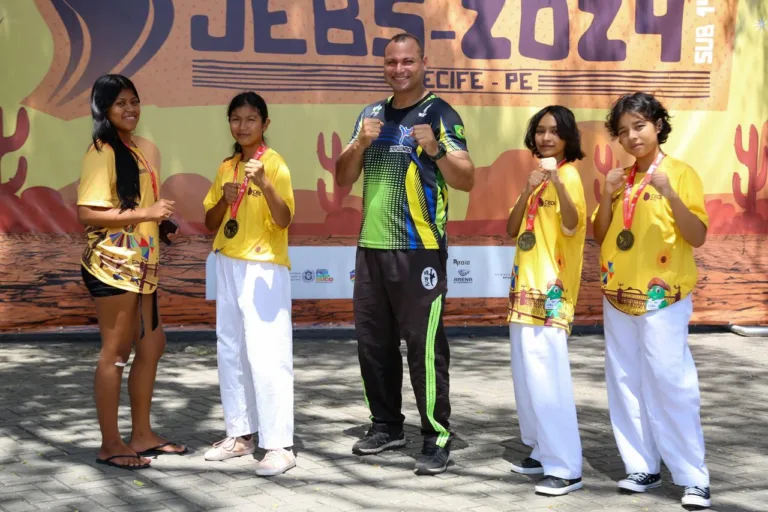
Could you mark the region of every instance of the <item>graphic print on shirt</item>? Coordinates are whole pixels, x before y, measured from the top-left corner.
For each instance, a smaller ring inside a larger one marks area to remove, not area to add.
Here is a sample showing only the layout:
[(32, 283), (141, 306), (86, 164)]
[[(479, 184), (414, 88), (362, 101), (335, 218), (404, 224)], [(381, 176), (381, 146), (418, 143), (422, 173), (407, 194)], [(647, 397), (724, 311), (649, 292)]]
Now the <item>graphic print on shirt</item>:
[(362, 247), (388, 250), (437, 249), (445, 245), (446, 236), (445, 229), (448, 217), (448, 187), (436, 163), (429, 159), (413, 137), (413, 126), (426, 123), (432, 127), (436, 139), (444, 144), (447, 152), (467, 150), (463, 132), (463, 120), (445, 101), (430, 93), (416, 104), (405, 109), (395, 109), (391, 104), (391, 98), (370, 105), (359, 115), (351, 140), (355, 140), (365, 118), (377, 118), (383, 123), (379, 137), (366, 149), (363, 159), (363, 218), (358, 245)]

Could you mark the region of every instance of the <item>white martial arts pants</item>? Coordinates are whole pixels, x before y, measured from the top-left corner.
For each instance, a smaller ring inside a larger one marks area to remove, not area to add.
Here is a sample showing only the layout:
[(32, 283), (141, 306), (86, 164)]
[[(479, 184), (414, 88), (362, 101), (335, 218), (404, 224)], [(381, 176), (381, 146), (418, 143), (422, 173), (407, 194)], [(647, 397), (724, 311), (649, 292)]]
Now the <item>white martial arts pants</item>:
[(294, 411), (292, 349), (291, 283), (288, 269), (282, 265), (252, 262), (231, 258), (217, 253), (217, 352), (220, 389), (227, 435), (233, 437), (259, 432), (259, 448), (274, 449), (293, 446)]
[(565, 479), (575, 479), (582, 477), (582, 452), (572, 385), (567, 343), (567, 331), (556, 327), (524, 325), (510, 322), (511, 361), (514, 389), (522, 441), (533, 449), (530, 456), (541, 463), (545, 474)]
[(668, 307), (639, 316), (632, 316), (621, 312), (603, 299), (606, 346), (606, 378), (610, 415), (616, 441), (627, 472), (660, 473), (660, 458), (670, 470), (675, 485), (709, 487), (709, 474), (704, 461), (705, 448), (699, 412), (700, 400), (697, 372), (688, 344), (688, 325), (692, 312), (692, 300), (690, 296)]

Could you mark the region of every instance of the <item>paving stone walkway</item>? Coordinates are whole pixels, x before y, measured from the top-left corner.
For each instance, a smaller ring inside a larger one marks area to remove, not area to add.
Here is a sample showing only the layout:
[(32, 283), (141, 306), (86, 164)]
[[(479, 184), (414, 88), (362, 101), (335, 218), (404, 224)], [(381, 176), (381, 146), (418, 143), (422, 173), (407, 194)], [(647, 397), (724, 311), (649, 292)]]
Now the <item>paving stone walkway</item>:
[[(131, 473), (94, 464), (99, 437), (92, 397), (92, 376), (99, 349), (92, 344), (0, 344), (0, 510), (15, 512), (43, 509), (67, 511), (236, 510), (249, 511), (420, 510), (680, 511), (680, 488), (673, 486), (665, 469), (663, 487), (640, 496), (617, 493), (615, 483), (624, 472), (609, 425), (603, 370), (603, 342), (600, 336), (572, 337), (571, 358), (584, 455), (585, 489), (557, 499), (535, 495), (531, 478), (510, 473), (510, 462), (528, 454), (520, 441), (510, 372), (508, 340), (502, 337), (452, 338), (452, 424), (458, 436), (453, 452), (456, 464), (437, 477), (416, 477), (411, 470), (421, 446), (415, 404), (407, 377), (404, 390), (407, 448), (364, 459), (351, 454), (351, 446), (367, 427), (354, 341), (326, 339), (297, 339), (295, 344), (297, 468), (279, 477), (265, 480), (254, 475), (254, 460), (250, 457), (221, 462), (205, 462), (202, 453), (223, 434), (222, 413), (219, 398), (214, 343), (171, 343), (161, 364), (153, 408), (157, 430), (170, 438), (188, 443), (193, 452), (185, 457), (165, 456), (154, 460), (151, 469)], [(743, 338), (727, 334), (693, 335), (691, 343), (702, 386), (702, 412), (715, 511), (768, 511), (768, 338)], [(128, 436), (130, 420), (124, 386), (121, 429)]]

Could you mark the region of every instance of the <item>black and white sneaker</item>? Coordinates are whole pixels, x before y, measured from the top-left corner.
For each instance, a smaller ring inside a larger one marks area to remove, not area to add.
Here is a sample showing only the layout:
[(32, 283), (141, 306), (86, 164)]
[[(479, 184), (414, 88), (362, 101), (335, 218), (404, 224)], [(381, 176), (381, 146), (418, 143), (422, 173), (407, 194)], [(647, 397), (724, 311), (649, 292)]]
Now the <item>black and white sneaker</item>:
[(369, 430), (363, 439), (358, 441), (353, 445), (352, 452), (357, 455), (369, 455), (376, 454), (399, 447), (406, 446), (406, 440), (402, 430), (393, 434), (388, 428), (377, 425), (373, 425)]
[(564, 479), (552, 476), (546, 476), (538, 482), (535, 487), (535, 492), (551, 496), (561, 496), (582, 488), (583, 484), (581, 478), (573, 479)]
[(661, 487), (661, 474), (637, 473), (631, 473), (624, 479), (618, 482), (618, 488), (633, 492), (640, 493), (645, 492), (650, 489)]
[(444, 447), (440, 447), (436, 445), (437, 438), (425, 438), (423, 444), (423, 448), (414, 468), (415, 475), (435, 475), (445, 472), (449, 463), (451, 462), (450, 449), (451, 440), (449, 439)]
[(528, 457), (519, 464), (511, 464), (511, 471), (520, 474), (531, 475), (544, 474), (544, 470), (540, 462), (530, 457)]
[(690, 486), (685, 488), (684, 494), (681, 501), (684, 507), (695, 510), (702, 508), (709, 508), (711, 505), (711, 500), (709, 487), (704, 487)]

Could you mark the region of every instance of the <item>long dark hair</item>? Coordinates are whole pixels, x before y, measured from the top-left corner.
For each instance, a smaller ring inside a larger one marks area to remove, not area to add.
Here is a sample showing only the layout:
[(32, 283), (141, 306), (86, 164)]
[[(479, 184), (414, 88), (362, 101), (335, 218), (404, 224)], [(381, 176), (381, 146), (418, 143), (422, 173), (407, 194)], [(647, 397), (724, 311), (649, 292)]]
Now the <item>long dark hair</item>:
[[(236, 95), (230, 102), (227, 111), (227, 119), (231, 118), (233, 111), (240, 107), (247, 105), (252, 107), (257, 110), (261, 118), (263, 124), (268, 118), (268, 110), (266, 102), (260, 95), (252, 91), (247, 91)], [(233, 146), (233, 155), (243, 151), (241, 145), (236, 141)], [(265, 136), (262, 136), (263, 140), (266, 142)]]
[(656, 124), (661, 120), (661, 127), (657, 137), (659, 146), (664, 144), (672, 130), (669, 113), (664, 107), (653, 95), (642, 92), (629, 93), (618, 98), (612, 106), (611, 110), (607, 116), (605, 125), (612, 137), (618, 137), (619, 125), (619, 121), (623, 114), (628, 113), (638, 114), (652, 123)]
[(559, 138), (565, 142), (565, 159), (568, 163), (583, 159), (585, 156), (581, 148), (581, 142), (579, 129), (574, 115), (571, 110), (565, 107), (557, 105), (552, 105), (544, 108), (538, 112), (530, 119), (525, 138), (525, 145), (535, 156), (541, 157), (535, 143), (535, 136), (537, 128), (543, 117), (547, 114), (553, 115), (557, 125), (557, 131)]
[(108, 110), (114, 103), (121, 92), (126, 89), (130, 90), (139, 98), (137, 90), (131, 80), (122, 75), (108, 74), (98, 78), (94, 84), (91, 93), (91, 110), (93, 121), (92, 140), (97, 151), (101, 151), (103, 144), (107, 144), (113, 149), (115, 156), (116, 180), (117, 193), (122, 210), (136, 209), (140, 195), (139, 169), (136, 155), (127, 147), (120, 137), (118, 132), (107, 117)]

